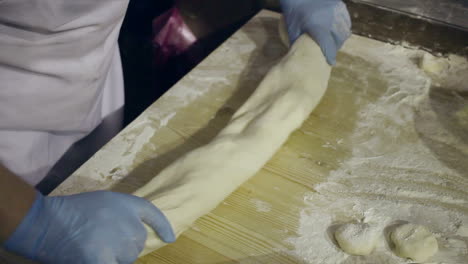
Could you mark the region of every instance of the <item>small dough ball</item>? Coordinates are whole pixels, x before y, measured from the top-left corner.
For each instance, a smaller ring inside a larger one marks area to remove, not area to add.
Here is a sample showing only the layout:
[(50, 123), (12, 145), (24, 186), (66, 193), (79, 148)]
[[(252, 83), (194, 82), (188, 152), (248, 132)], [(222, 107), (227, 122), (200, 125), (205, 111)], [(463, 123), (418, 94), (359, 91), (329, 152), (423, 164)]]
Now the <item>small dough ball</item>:
[(426, 227), (409, 223), (398, 226), (392, 233), (390, 237), (395, 246), (394, 250), (397, 255), (404, 258), (408, 258), (414, 261), (419, 262), (424, 262), (435, 254), (438, 250), (438, 244), (434, 234), (429, 231)]
[(375, 248), (378, 242), (380, 235), (377, 229), (372, 227), (367, 224), (363, 223), (348, 223), (339, 227), (335, 232), (334, 236), (340, 247), (344, 251), (349, 254), (354, 255), (369, 255)]
[(436, 57), (428, 53), (425, 53), (422, 57), (419, 64), (419, 67), (427, 73), (436, 76), (443, 73), (447, 71), (449, 67), (449, 64), (446, 58), (440, 57)]

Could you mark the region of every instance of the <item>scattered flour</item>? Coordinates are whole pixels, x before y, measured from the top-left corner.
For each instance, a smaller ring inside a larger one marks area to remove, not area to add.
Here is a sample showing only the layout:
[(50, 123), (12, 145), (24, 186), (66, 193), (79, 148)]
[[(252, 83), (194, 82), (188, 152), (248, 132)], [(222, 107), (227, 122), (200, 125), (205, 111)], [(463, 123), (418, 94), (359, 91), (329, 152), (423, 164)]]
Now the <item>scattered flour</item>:
[[(301, 211), (298, 236), (287, 239), (295, 248), (291, 253), (306, 263), (336, 264), (367, 263), (391, 264), (411, 262), (395, 255), (391, 250), (387, 235), (398, 224), (409, 222), (426, 226), (436, 235), (441, 250), (430, 261), (437, 263), (468, 264), (468, 169), (468, 142), (455, 133), (453, 127), (441, 125), (444, 121), (437, 111), (437, 100), (433, 100), (430, 93), (435, 86), (445, 89), (460, 91), (463, 87), (458, 85), (464, 83), (466, 89), (468, 66), (466, 60), (451, 56), (444, 61), (444, 65), (439, 67), (424, 52), (390, 45), (373, 47), (371, 42), (367, 48), (362, 45), (346, 45), (343, 52), (349, 52), (377, 65), (388, 86), (384, 94), (375, 102), (369, 104), (361, 110), (353, 133), (347, 141), (352, 147), (352, 156), (343, 162), (338, 170), (332, 171), (327, 181), (315, 187), (315, 192), (304, 195), (305, 208)], [(368, 256), (352, 256), (345, 253), (338, 247), (333, 237), (334, 227), (351, 222), (361, 222), (376, 226), (383, 235), (373, 253)], [(431, 66), (431, 72), (426, 74), (420, 67), (418, 60), (424, 58), (424, 64)], [(434, 72), (447, 74), (457, 72), (450, 78), (439, 78), (434, 82)]]
[[(188, 85), (198, 79), (208, 79), (210, 74), (204, 71), (196, 71), (187, 76), (182, 82), (189, 84), (176, 86), (168, 91), (163, 100), (157, 101), (165, 106), (163, 107), (149, 107), (142, 116), (138, 119), (127, 129), (123, 131), (120, 137), (116, 139), (123, 141), (113, 145), (114, 149), (102, 155), (93, 157), (96, 159), (101, 158), (99, 167), (102, 167), (101, 171), (107, 171), (104, 173), (90, 173), (87, 175), (106, 175), (106, 177), (96, 177), (100, 184), (109, 185), (126, 177), (138, 163), (137, 160), (142, 148), (145, 147), (156, 150), (157, 146), (151, 142), (151, 138), (162, 128), (167, 126), (170, 121), (175, 117), (178, 110), (188, 105), (204, 94), (209, 90), (208, 86), (200, 86)], [(117, 156), (122, 156), (118, 168), (108, 166), (114, 166), (106, 160), (113, 160)], [(216, 81), (221, 82), (226, 81), (221, 78), (221, 80), (209, 80), (214, 82)], [(75, 182), (72, 186), (77, 186)]]
[(166, 126), (167, 126), (168, 122), (176, 115), (176, 112), (173, 112), (169, 114), (162, 118), (160, 118), (160, 125), (161, 127)]
[(250, 202), (253, 203), (256, 208), (257, 212), (270, 212), (272, 208), (272, 205), (270, 203), (260, 200), (256, 198), (254, 198), (250, 199)]

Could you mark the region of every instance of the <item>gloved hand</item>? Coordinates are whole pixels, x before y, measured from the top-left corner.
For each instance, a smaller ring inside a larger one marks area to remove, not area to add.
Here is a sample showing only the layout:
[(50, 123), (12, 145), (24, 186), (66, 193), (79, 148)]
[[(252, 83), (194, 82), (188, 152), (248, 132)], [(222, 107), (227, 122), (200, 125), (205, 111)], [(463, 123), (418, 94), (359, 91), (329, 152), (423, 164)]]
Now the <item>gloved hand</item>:
[(281, 0), (281, 4), (284, 16), (286, 21), (289, 38), (292, 44), (302, 33), (308, 33), (317, 43), (321, 47), (322, 51), (330, 65), (334, 65), (336, 61), (336, 56), (338, 51), (341, 47), (346, 39), (351, 35), (351, 20), (345, 4), (340, 0)]
[(36, 200), (27, 215), (5, 244), (6, 249), (42, 263), (65, 264), (79, 263), (84, 264), (98, 264), (133, 263), (143, 249), (147, 235), (143, 222), (154, 229), (163, 241), (168, 243), (176, 240), (169, 222), (159, 209), (145, 199), (130, 195), (112, 192), (100, 191), (68, 196), (56, 197), (45, 197), (38, 193)]

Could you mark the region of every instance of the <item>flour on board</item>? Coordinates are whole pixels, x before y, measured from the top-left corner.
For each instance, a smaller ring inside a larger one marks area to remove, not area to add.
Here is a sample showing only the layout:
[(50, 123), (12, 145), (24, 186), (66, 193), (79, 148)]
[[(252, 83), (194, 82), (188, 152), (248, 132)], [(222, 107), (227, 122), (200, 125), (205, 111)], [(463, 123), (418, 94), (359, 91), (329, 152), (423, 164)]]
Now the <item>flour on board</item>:
[(256, 211), (259, 212), (270, 212), (272, 208), (272, 205), (270, 203), (260, 200), (261, 199), (252, 198), (251, 200), (250, 198), (250, 202), (256, 207)]
[[(468, 176), (467, 165), (468, 143), (455, 133), (460, 123), (455, 117), (440, 121), (441, 114), (452, 114), (443, 111), (443, 101), (439, 101), (431, 94), (438, 91), (444, 96), (456, 95), (461, 89), (466, 88), (468, 67), (467, 60), (454, 56), (441, 60), (428, 55), (424, 52), (391, 45), (380, 46), (372, 45), (372, 40), (355, 43), (357, 38), (351, 38), (345, 46), (342, 52), (353, 54), (377, 65), (388, 86), (383, 95), (375, 102), (370, 103), (361, 111), (353, 133), (348, 140), (352, 149), (351, 157), (343, 162), (338, 169), (332, 171), (327, 181), (315, 187), (315, 191), (305, 195), (305, 208), (301, 211), (298, 235), (288, 239), (295, 249), (290, 253), (307, 263), (339, 264), (364, 263), (410, 263), (410, 261), (398, 257), (391, 251), (385, 235), (397, 224), (409, 222), (426, 226), (436, 235), (441, 250), (430, 260), (435, 263), (466, 263), (468, 256)], [(340, 250), (333, 238), (333, 227), (348, 222), (362, 222), (377, 226), (384, 237), (370, 256), (351, 256)], [(427, 73), (420, 68), (430, 64), (432, 71)], [(468, 105), (467, 100), (462, 98), (459, 105)], [(436, 67), (434, 59), (445, 65)], [(446, 76), (433, 76), (434, 72)], [(465, 87), (455, 86), (464, 83)], [(444, 127), (441, 122), (449, 123)], [(453, 116), (458, 116), (455, 110)]]

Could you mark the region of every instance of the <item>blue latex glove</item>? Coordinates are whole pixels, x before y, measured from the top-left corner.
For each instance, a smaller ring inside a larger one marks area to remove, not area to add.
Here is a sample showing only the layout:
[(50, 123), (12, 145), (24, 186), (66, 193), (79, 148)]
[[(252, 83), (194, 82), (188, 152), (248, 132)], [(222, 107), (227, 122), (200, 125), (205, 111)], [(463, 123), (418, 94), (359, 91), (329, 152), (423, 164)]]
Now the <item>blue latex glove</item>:
[(112, 192), (99, 191), (68, 196), (56, 197), (45, 197), (39, 194), (31, 209), (18, 227), (4, 245), (6, 249), (42, 263), (60, 264), (64, 263), (97, 264), (133, 263), (143, 249), (147, 235), (143, 222), (154, 229), (163, 241), (168, 243), (175, 241), (174, 233), (167, 219), (158, 208), (145, 199), (130, 195)]
[(281, 4), (285, 18), (287, 26), (290, 41), (292, 43), (304, 33), (308, 33), (317, 43), (321, 47), (322, 51), (330, 65), (334, 65), (336, 61), (336, 56), (338, 51), (346, 40), (351, 34), (351, 22), (349, 14), (345, 4), (340, 0), (281, 0)]

